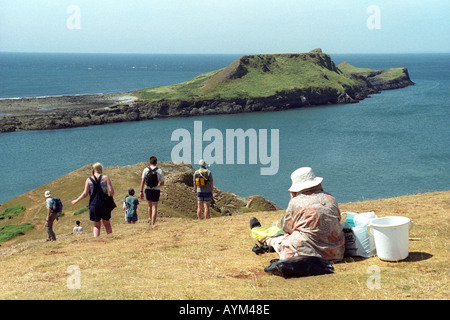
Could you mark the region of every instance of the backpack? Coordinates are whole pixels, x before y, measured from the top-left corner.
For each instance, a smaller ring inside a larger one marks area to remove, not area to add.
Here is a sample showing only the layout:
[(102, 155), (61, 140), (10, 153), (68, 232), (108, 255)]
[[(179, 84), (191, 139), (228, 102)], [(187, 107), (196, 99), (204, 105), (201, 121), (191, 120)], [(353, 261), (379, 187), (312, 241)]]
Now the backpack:
[(58, 212), (56, 213), (62, 212), (63, 206), (63, 205), (60, 199), (56, 197), (52, 197), (53, 203), (52, 201), (52, 206), (51, 208), (52, 212)]
[(156, 167), (153, 169), (152, 170), (149, 166), (148, 170), (149, 169), (145, 178), (146, 184), (148, 187), (152, 188), (157, 186), (159, 182), (157, 172), (158, 168)]
[(204, 170), (197, 170), (195, 173), (195, 185), (199, 187), (203, 187), (207, 184), (205, 183), (209, 180), (203, 175), (205, 173), (207, 169), (202, 169)]
[(91, 194), (90, 195), (89, 204), (89, 208), (90, 212), (93, 212), (93, 215), (97, 217), (101, 217), (104, 212), (106, 212), (105, 199), (105, 195), (102, 189), (99, 181), (103, 180), (102, 179), (102, 175), (99, 175), (99, 180), (94, 176), (88, 178), (92, 181), (93, 185), (93, 189)]

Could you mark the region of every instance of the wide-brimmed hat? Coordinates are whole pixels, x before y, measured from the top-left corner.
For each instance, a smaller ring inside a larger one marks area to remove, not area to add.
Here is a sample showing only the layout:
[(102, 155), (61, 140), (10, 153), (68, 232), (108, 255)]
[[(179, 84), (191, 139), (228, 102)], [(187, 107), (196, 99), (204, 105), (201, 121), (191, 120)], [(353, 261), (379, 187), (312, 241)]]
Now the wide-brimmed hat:
[(51, 192), (49, 191), (45, 191), (45, 197), (50, 197), (51, 196)]
[(293, 172), (291, 175), (292, 184), (288, 191), (293, 192), (299, 192), (310, 188), (319, 185), (323, 180), (322, 176), (317, 178), (310, 167), (301, 167)]

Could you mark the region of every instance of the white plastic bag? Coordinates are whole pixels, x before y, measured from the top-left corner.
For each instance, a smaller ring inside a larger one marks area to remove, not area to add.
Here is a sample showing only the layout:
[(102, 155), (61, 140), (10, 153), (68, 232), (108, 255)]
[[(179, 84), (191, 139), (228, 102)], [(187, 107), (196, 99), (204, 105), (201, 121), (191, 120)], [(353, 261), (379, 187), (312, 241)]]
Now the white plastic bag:
[(343, 212), (342, 215), (346, 214), (347, 216), (344, 222), (341, 222), (345, 236), (345, 256), (360, 256), (368, 258), (376, 255), (376, 251), (375, 242), (373, 236), (368, 233), (367, 228), (371, 220), (377, 218), (374, 212), (355, 213), (351, 212)]

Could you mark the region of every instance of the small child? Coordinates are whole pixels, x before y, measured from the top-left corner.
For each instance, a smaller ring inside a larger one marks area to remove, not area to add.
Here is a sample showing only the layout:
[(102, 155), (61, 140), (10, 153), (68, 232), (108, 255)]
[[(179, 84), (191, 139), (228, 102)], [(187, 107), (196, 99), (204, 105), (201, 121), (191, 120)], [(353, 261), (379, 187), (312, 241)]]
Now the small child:
[(83, 231), (83, 227), (80, 226), (80, 221), (76, 221), (76, 225), (73, 229), (74, 234), (75, 233), (78, 233)]
[(126, 197), (124, 201), (123, 208), (125, 211), (125, 219), (128, 224), (133, 223), (131, 224), (135, 224), (138, 219), (137, 214), (137, 206), (139, 205), (139, 201), (137, 197), (134, 197), (135, 192), (133, 188), (130, 188), (128, 191), (129, 196)]

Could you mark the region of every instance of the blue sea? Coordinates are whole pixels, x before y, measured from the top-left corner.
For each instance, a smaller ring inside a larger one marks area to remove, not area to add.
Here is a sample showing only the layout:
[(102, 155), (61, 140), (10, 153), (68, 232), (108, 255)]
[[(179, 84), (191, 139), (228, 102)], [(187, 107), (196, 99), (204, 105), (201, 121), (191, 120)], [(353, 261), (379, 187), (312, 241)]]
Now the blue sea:
[[(245, 152), (244, 163), (213, 163), (210, 168), (214, 175), (215, 186), (245, 196), (260, 194), (285, 209), (289, 200), (290, 173), (299, 167), (310, 166), (317, 176), (322, 176), (324, 189), (334, 195), (340, 203), (450, 189), (450, 102), (450, 54), (329, 54), (336, 64), (346, 61), (355, 66), (376, 69), (407, 67), (414, 86), (375, 94), (357, 104), (310, 107), (287, 111), (165, 119), (58, 130), (19, 132), (0, 134), (0, 203), (38, 187), (89, 163), (100, 161), (106, 166), (128, 165), (147, 161), (151, 155), (156, 155), (160, 161), (170, 161), (172, 151), (179, 141), (172, 141), (173, 131), (183, 128), (194, 137), (194, 121), (200, 121), (203, 133), (209, 129), (223, 134), (224, 158), (226, 153), (226, 130), (244, 129), (267, 130), (268, 154), (275, 149), (270, 140), (271, 129), (279, 131), (278, 172), (273, 175), (261, 175), (260, 168), (265, 167), (260, 157), (255, 165), (250, 163), (249, 146)], [(185, 81), (199, 74), (225, 67), (241, 55), (70, 54), (36, 53), (0, 53), (0, 98), (14, 98), (124, 92)], [(204, 151), (211, 142), (204, 140), (201, 147)], [(258, 139), (263, 142), (263, 136), (259, 134)]]

